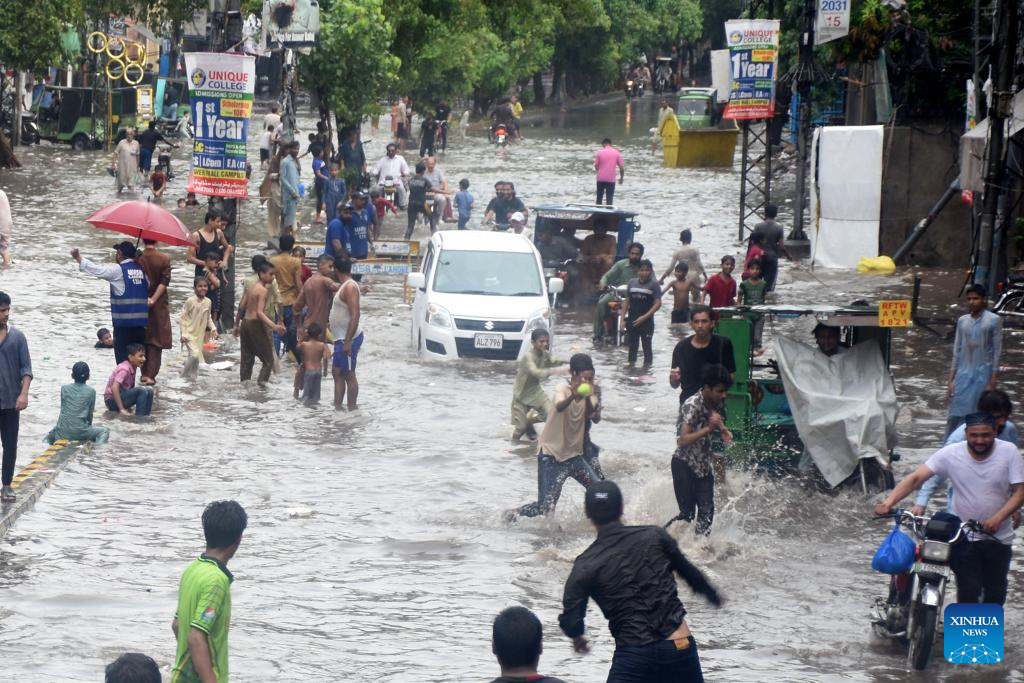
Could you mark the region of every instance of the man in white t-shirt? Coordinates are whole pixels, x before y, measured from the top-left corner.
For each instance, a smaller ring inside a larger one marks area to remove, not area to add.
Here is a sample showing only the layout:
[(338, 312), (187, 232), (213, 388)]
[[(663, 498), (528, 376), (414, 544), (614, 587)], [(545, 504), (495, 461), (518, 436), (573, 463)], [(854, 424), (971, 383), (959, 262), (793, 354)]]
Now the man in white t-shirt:
[(273, 104), (269, 113), (265, 114), (263, 124), (263, 131), (272, 126), (275, 130), (283, 121), (279, 112), (279, 104)]
[(996, 439), (995, 419), (988, 413), (974, 413), (966, 417), (966, 441), (942, 448), (896, 486), (884, 502), (875, 506), (875, 514), (888, 515), (896, 504), (934, 475), (946, 476), (952, 483), (954, 490), (952, 512), (963, 520), (978, 520), (987, 534), (970, 533), (966, 544), (955, 550), (951, 564), (957, 579), (957, 603), (977, 603), (983, 596), (986, 603), (1005, 603), (1012, 548), (1013, 532), (1010, 517), (1024, 502), (1024, 460), (1015, 445)]
[(386, 147), (386, 155), (378, 161), (371, 174), (376, 177), (378, 188), (382, 188), (386, 179), (390, 177), (394, 180), (396, 187), (398, 204), (400, 208), (405, 208), (407, 204), (407, 192), (404, 181), (410, 174), (410, 169), (405, 159), (398, 152), (397, 146), (393, 143), (389, 143)]

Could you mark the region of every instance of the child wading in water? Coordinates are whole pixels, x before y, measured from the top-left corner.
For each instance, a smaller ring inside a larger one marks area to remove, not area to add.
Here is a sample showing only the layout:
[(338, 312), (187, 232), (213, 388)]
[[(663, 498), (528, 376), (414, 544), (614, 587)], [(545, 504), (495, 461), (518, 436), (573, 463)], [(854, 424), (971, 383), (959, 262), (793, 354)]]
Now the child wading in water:
[(186, 376), (195, 377), (199, 364), (205, 360), (203, 351), (205, 343), (212, 337), (218, 337), (217, 329), (211, 317), (212, 303), (207, 296), (208, 282), (206, 277), (197, 277), (194, 281), (194, 295), (187, 299), (183, 307), (180, 318), (181, 342), (183, 351), (187, 353), (183, 371)]
[(675, 266), (674, 273), (676, 279), (672, 281), (666, 291), (671, 291), (673, 295), (673, 309), (671, 313), (671, 325), (681, 325), (689, 322), (690, 316), (690, 303), (700, 303), (701, 289), (698, 274), (689, 274), (689, 266), (685, 261), (681, 261)]
[[(766, 302), (767, 282), (761, 278), (762, 265), (760, 260), (754, 259), (748, 263), (748, 278), (742, 281), (739, 286), (739, 303), (746, 306), (764, 305)], [(756, 356), (763, 353), (762, 344), (763, 331), (765, 319), (760, 313), (751, 314), (751, 319), (753, 323), (752, 332), (752, 347)]]
[(525, 436), (529, 441), (536, 441), (537, 434), (533, 425), (546, 422), (550, 411), (551, 403), (542, 386), (543, 380), (553, 375), (567, 375), (568, 371), (557, 367), (565, 364), (565, 361), (554, 359), (549, 352), (550, 336), (548, 331), (543, 329), (534, 329), (531, 334), (532, 347), (519, 361), (514, 385), (511, 412), (511, 419), (513, 427), (513, 442)]
[(207, 283), (207, 297), (210, 303), (210, 314), (218, 333), (222, 332), (220, 320), (223, 308), (222, 299), (223, 287), (225, 283), (225, 274), (221, 263), (219, 251), (211, 250), (203, 254), (204, 264), (202, 276)]
[(86, 384), (90, 376), (90, 368), (86, 362), (76, 362), (72, 369), (73, 383), (62, 385), (61, 392), (60, 414), (55, 426), (43, 439), (51, 444), (60, 439), (72, 441), (93, 441), (98, 444), (107, 443), (110, 431), (104, 427), (92, 427), (96, 395), (96, 390)]
[(135, 371), (142, 366), (145, 361), (145, 347), (140, 344), (129, 344), (126, 349), (128, 358), (117, 366), (108, 380), (104, 394), (105, 406), (111, 411), (127, 416), (131, 415), (130, 407), (135, 407), (135, 416), (149, 416), (151, 411), (154, 395), (154, 389), (150, 386), (135, 386)]
[(326, 375), (326, 363), (332, 358), (332, 347), (324, 342), (324, 328), (318, 323), (312, 322), (306, 328), (304, 341), (298, 343), (296, 348), (302, 361), (297, 368), (294, 384), (294, 398), (298, 399), (301, 387), (303, 403), (309, 405), (319, 402), (321, 395), (321, 385), (322, 377)]
[(712, 309), (724, 307), (733, 305), (736, 296), (737, 286), (731, 274), (735, 267), (735, 257), (726, 255), (721, 260), (721, 272), (710, 277), (704, 286), (703, 291), (708, 295), (708, 304)]

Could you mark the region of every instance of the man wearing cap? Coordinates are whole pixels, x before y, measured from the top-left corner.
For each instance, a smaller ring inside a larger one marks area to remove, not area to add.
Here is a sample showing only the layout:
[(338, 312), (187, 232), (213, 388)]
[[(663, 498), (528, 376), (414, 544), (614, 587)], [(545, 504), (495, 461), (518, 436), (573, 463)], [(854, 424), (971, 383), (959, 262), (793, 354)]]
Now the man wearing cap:
[(345, 255), (349, 253), (350, 246), (350, 237), (354, 223), (353, 216), (353, 208), (351, 202), (339, 202), (337, 206), (337, 216), (328, 223), (326, 233), (324, 254), (332, 257)]
[(703, 681), (696, 642), (685, 620), (686, 611), (678, 596), (675, 573), (679, 574), (694, 592), (700, 593), (716, 607), (723, 602), (707, 579), (680, 551), (677, 543), (664, 529), (653, 526), (626, 526), (622, 524), (623, 500), (619, 487), (611, 481), (600, 481), (589, 486), (585, 495), (585, 512), (597, 530), (597, 538), (575, 561), (565, 586), (559, 623), (564, 633), (572, 639), (575, 651), (582, 653), (590, 651), (584, 632), (588, 598), (593, 598), (607, 619), (616, 647), (607, 683), (642, 682)]
[(285, 146), (286, 152), (280, 163), (280, 181), (282, 196), (282, 234), (291, 234), (296, 226), (298, 203), (300, 199), (299, 189), (300, 177), (300, 171), (297, 159), (301, 143), (294, 139)]
[(957, 603), (977, 603), (983, 595), (986, 603), (1005, 604), (1012, 551), (1013, 530), (1010, 517), (1024, 502), (1024, 460), (1015, 445), (996, 439), (996, 421), (990, 413), (972, 413), (966, 417), (966, 441), (943, 447), (899, 483), (885, 500), (874, 507), (875, 514), (886, 515), (905, 497), (922, 486), (933, 475), (945, 476), (951, 481), (954, 492), (951, 511), (962, 520), (978, 520), (982, 524), (985, 534), (970, 532), (965, 546), (957, 548), (950, 562), (957, 580)]
[(369, 257), (369, 251), (377, 220), (375, 208), (369, 203), (367, 193), (360, 190), (353, 193), (352, 198), (352, 223), (349, 229), (349, 252), (352, 259), (365, 259)]
[(509, 226), (510, 232), (517, 234), (523, 235), (528, 239), (532, 240), (532, 232), (526, 228), (526, 219), (523, 213), (517, 211), (509, 217)]
[(78, 262), (80, 271), (109, 282), (115, 358), (118, 365), (128, 359), (127, 346), (131, 344), (145, 345), (146, 329), (149, 314), (148, 303), (148, 284), (144, 269), (135, 262), (137, 248), (130, 241), (123, 241), (114, 245), (116, 264), (95, 264), (81, 256), (78, 248), (71, 250), (71, 256)]

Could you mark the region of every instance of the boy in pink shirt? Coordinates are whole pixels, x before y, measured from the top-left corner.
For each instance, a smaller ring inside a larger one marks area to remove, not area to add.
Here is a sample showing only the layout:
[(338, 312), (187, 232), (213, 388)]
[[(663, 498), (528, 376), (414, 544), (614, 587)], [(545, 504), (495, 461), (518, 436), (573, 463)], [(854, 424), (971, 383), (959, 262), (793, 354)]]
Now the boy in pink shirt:
[(603, 195), (607, 198), (606, 204), (610, 206), (613, 202), (613, 198), (616, 182), (616, 166), (619, 171), (618, 183), (622, 184), (624, 175), (624, 161), (620, 152), (613, 147), (610, 138), (605, 138), (602, 142), (602, 147), (595, 156), (594, 166), (596, 170), (597, 190), (597, 204), (601, 204)]
[(130, 409), (134, 407), (136, 416), (149, 416), (151, 411), (154, 395), (154, 389), (150, 386), (135, 386), (135, 377), (136, 371), (145, 361), (145, 347), (140, 344), (128, 344), (127, 349), (128, 359), (117, 365), (107, 382), (104, 393), (104, 402), (108, 410), (127, 416), (132, 414)]

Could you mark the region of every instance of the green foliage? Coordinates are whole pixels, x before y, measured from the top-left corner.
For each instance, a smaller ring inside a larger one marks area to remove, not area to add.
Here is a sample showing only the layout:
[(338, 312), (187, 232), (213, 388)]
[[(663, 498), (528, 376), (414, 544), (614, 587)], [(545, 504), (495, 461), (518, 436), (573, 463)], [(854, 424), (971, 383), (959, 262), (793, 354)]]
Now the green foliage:
[(74, 17), (71, 11), (75, 7), (65, 0), (0, 0), (0, 62), (18, 70), (34, 71), (53, 64), (62, 64), (67, 60), (62, 48), (61, 34)]
[(310, 55), (301, 57), (300, 71), (307, 84), (317, 92), (339, 121), (355, 122), (375, 111), (377, 101), (385, 95), (393, 85), (400, 66), (398, 58), (387, 51), (394, 38), (394, 31), (384, 16), (382, 0), (333, 0), (327, 8), (322, 9), (320, 42)]

